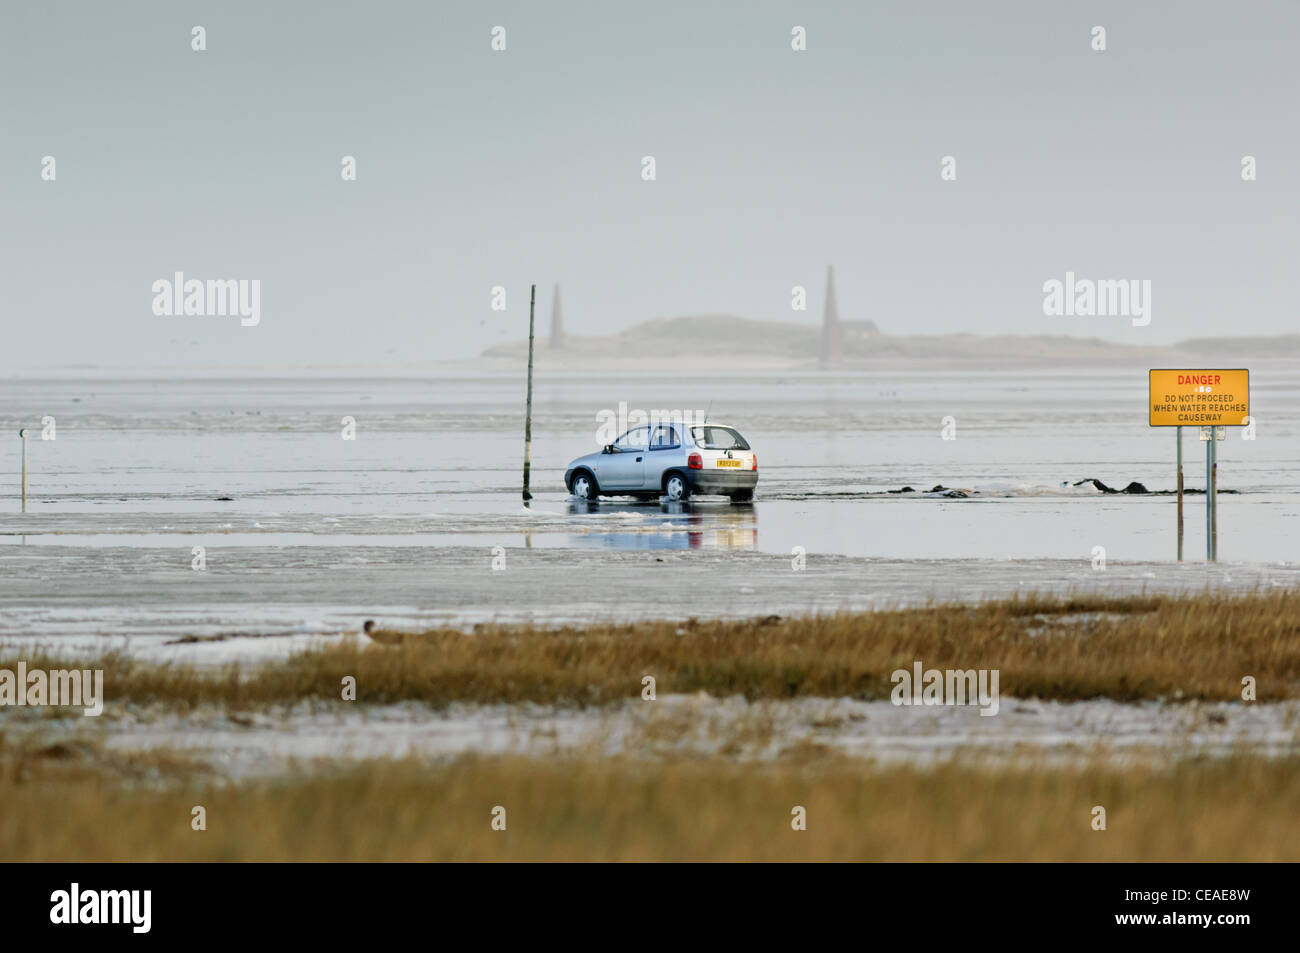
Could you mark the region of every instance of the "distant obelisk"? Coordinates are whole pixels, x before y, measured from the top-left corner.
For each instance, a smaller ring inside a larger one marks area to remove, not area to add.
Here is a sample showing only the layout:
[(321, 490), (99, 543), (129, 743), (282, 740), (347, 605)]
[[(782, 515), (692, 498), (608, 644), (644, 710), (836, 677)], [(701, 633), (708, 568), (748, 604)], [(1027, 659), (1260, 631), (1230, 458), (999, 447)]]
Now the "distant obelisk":
[(842, 328), (840, 323), (835, 291), (833, 265), (828, 265), (823, 327), (822, 331), (820, 360), (823, 366), (839, 366), (842, 362)]
[(555, 284), (553, 293), (553, 297), (549, 346), (553, 348), (563, 348), (565, 341), (559, 284)]

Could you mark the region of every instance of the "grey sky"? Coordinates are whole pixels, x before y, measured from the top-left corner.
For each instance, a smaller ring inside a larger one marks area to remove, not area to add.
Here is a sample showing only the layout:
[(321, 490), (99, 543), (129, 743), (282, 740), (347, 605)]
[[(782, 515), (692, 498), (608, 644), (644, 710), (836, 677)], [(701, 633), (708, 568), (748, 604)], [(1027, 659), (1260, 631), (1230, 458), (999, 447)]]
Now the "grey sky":
[[(526, 330), (528, 281), (538, 281), (542, 318), (549, 314), (550, 282), (562, 282), (567, 329), (578, 334), (621, 328), (651, 316), (715, 312), (818, 322), (826, 263), (836, 263), (841, 316), (872, 319), (888, 332), (1065, 333), (1157, 344), (1204, 334), (1294, 331), (1297, 187), (1300, 5), (1292, 3), (597, 3), (430, 3), (75, 3), (10, 5), (0, 37), (0, 205), (5, 370), (73, 364), (261, 364), (462, 358)], [(1041, 284), (1070, 270), (1082, 277), (1151, 279), (1154, 320), (1143, 329), (1122, 318), (1045, 318)], [(155, 317), (150, 286), (180, 269), (187, 277), (261, 279), (262, 324), (244, 329), (235, 318)], [(809, 287), (809, 312), (790, 311), (790, 286)], [(490, 311), (490, 289), (508, 287), (509, 311)], [(940, 182), (940, 158), (957, 157), (958, 181)], [(358, 181), (340, 181), (341, 156), (357, 157)], [(508, 51), (490, 51), (490, 28), (507, 27)], [(1242, 182), (1239, 161), (1256, 156), (1260, 180)], [(790, 50), (792, 26), (807, 27), (808, 51)], [(1090, 29), (1106, 26), (1108, 51), (1090, 50)], [(658, 181), (641, 181), (641, 156), (656, 157)], [(207, 52), (190, 50), (190, 28), (207, 28)], [(57, 158), (57, 182), (40, 181), (43, 155)]]

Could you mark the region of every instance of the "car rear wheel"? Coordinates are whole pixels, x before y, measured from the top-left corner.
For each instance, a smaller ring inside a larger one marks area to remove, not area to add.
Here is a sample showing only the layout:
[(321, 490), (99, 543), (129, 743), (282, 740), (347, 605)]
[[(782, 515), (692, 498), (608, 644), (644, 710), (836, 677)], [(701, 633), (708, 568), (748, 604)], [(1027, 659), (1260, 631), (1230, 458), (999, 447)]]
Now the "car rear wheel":
[(598, 491), (593, 477), (585, 471), (580, 471), (572, 477), (571, 493), (578, 500), (592, 500), (598, 496)]
[(733, 492), (729, 495), (732, 502), (741, 503), (745, 503), (752, 502), (754, 497), (754, 489), (746, 489)]
[(664, 493), (668, 500), (675, 502), (686, 500), (690, 494), (690, 488), (684, 476), (676, 471), (668, 475), (664, 483)]

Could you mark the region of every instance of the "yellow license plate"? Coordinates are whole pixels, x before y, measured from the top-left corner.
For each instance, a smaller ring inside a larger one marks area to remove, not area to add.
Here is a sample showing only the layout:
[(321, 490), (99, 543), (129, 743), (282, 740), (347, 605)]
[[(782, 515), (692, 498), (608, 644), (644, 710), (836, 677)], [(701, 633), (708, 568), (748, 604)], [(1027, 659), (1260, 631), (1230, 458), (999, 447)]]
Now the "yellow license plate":
[(717, 467), (741, 467), (741, 461), (732, 459), (721, 459), (717, 461)]

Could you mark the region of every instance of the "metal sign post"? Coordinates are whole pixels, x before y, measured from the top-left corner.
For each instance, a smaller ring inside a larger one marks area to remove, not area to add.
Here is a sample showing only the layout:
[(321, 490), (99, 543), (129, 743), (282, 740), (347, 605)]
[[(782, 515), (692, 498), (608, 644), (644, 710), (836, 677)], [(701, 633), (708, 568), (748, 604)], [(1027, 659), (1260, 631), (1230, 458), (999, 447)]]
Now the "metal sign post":
[(1184, 515), (1183, 502), (1184, 496), (1182, 427), (1176, 427), (1177, 448), (1177, 561), (1183, 561), (1184, 545)]
[(1226, 427), (1216, 426), (1200, 427), (1200, 439), (1206, 443), (1206, 548), (1208, 561), (1217, 561), (1217, 442), (1226, 438)]
[(1213, 507), (1215, 498), (1214, 485), (1214, 470), (1215, 444), (1213, 428), (1202, 428), (1202, 438), (1206, 443), (1206, 545), (1207, 561), (1214, 561)]
[(1211, 479), (1209, 491), (1209, 503), (1211, 518), (1210, 530), (1211, 560), (1217, 562), (1217, 443), (1226, 436), (1226, 428), (1214, 427), (1214, 438), (1210, 442), (1210, 450), (1211, 462), (1210, 473)]

